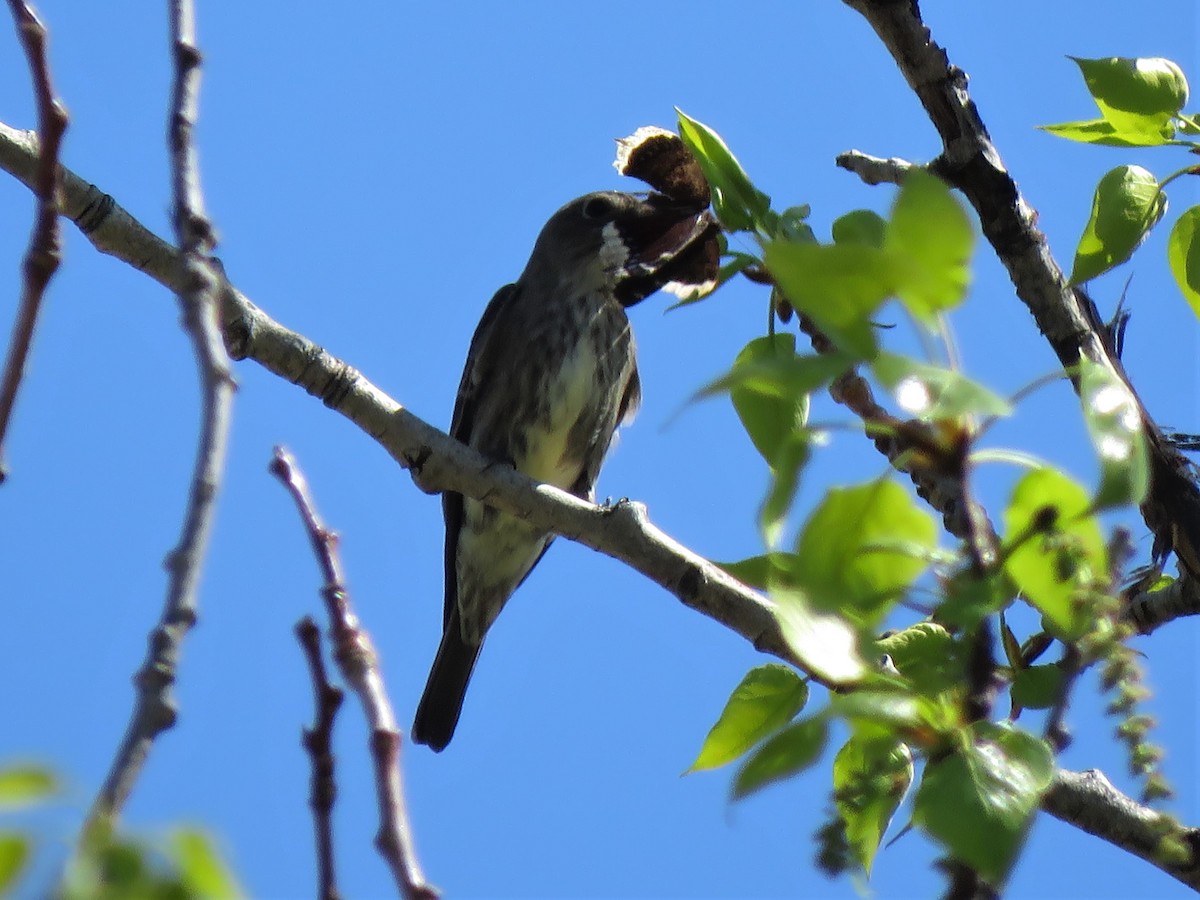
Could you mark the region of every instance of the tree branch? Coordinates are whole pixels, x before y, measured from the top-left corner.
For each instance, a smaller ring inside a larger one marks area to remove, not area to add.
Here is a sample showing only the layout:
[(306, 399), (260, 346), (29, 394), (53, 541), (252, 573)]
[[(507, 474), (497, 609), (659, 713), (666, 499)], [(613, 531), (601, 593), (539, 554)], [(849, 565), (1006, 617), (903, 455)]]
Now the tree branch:
[(334, 657), (344, 678), (358, 697), (371, 728), (371, 755), (374, 763), (380, 822), (375, 844), (392, 871), (398, 888), (407, 900), (437, 900), (438, 892), (426, 882), (415, 853), (402, 784), (399, 762), (401, 736), (370, 636), (361, 626), (352, 608), (337, 549), (338, 537), (320, 519), (305, 478), (291, 455), (277, 446), (270, 469), (292, 496), (303, 521), (322, 572), (324, 584), (321, 591), (330, 621), (330, 635)]
[[(757, 648), (807, 671), (812, 670), (784, 635), (774, 604), (654, 527), (641, 504), (625, 502), (611, 508), (600, 507), (550, 486), (536, 483), (511, 468), (499, 466), (418, 418), (344, 362), (270, 318), (227, 282), (223, 282), (224, 331), (229, 353), (236, 359), (249, 358), (304, 390), (353, 422), (409, 471), (418, 487), (429, 494), (450, 490), (477, 499), (620, 560), (670, 591), (688, 606), (712, 618), (749, 640)], [(100, 251), (123, 260), (175, 291), (181, 283), (175, 249), (144, 227), (109, 196), (64, 168), (63, 213), (72, 219)], [(36, 158), (36, 136), (0, 124), (0, 167), (27, 183), (31, 160)]]
[(59, 203), (59, 148), (68, 123), (67, 113), (54, 95), (46, 46), (46, 31), (31, 5), (20, 0), (9, 0), (12, 15), (29, 64), (38, 113), (41, 152), (36, 161), (32, 187), (37, 198), (37, 207), (29, 246), (24, 261), (21, 299), (14, 325), (0, 383), (0, 484), (6, 476), (5, 439), (32, 342), (45, 290), (61, 262), (61, 236), (58, 223)]
[(311, 770), (309, 803), (313, 816), (318, 868), (318, 899), (323, 900), (341, 900), (336, 882), (333, 840), (332, 811), (336, 798), (335, 761), (332, 748), (332, 735), (335, 718), (343, 700), (343, 692), (328, 681), (320, 646), (319, 628), (311, 617), (305, 616), (295, 629), (309, 668), (314, 694), (314, 725), (302, 730), (302, 743), (310, 758)]
[(914, 0), (842, 0), (866, 19), (893, 57), (906, 80), (922, 104), (943, 141), (943, 153), (929, 168), (963, 193), (978, 214), (983, 233), (1007, 269), (1020, 299), (1025, 303), (1065, 368), (1071, 369), (1083, 357), (1109, 370), (1125, 384), (1139, 409), (1150, 450), (1151, 486), (1141, 510), (1154, 537), (1156, 557), (1172, 550), (1194, 577), (1200, 575), (1200, 488), (1192, 477), (1190, 464), (1162, 432), (1139, 399), (1116, 354), (1106, 328), (1090, 298), (1067, 281), (1035, 224), (1035, 215), (1004, 166), (968, 93), (966, 73), (950, 63), (947, 54), (933, 39)]
[(1183, 829), (1183, 836), (1191, 851), (1192, 864), (1185, 867), (1161, 859), (1161, 839), (1177, 827), (1169, 818), (1135, 801), (1115, 788), (1099, 770), (1090, 770), (1082, 773), (1059, 769), (1050, 789), (1042, 799), (1042, 808), (1051, 815), (1135, 855), (1195, 890), (1200, 889), (1200, 829), (1190, 828)]
[(179, 544), (166, 557), (169, 581), (160, 621), (150, 634), (147, 657), (135, 678), (137, 696), (129, 723), (104, 782), (88, 814), (83, 831), (84, 840), (116, 819), (128, 797), (157, 736), (173, 725), (177, 714), (173, 689), (183, 638), (196, 621), (198, 586), (224, 467), (234, 384), (218, 321), (217, 304), (221, 279), (210, 258), (215, 244), (212, 228), (203, 211), (197, 162), (191, 134), (196, 115), (200, 57), (194, 41), (194, 24), (190, 0), (174, 0), (170, 25), (176, 69), (169, 129), (172, 165), (175, 228), (182, 253), (171, 253), (172, 289), (178, 294), (184, 329), (192, 343), (202, 386), (201, 423), (196, 456)]

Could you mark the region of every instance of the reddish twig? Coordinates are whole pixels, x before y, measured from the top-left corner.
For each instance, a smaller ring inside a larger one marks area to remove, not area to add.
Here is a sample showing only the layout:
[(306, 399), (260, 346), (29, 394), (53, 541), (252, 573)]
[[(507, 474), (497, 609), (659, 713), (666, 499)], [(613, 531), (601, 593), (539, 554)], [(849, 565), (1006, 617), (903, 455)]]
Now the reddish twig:
[(4, 457), (5, 438), (28, 357), (45, 290), (61, 263), (61, 236), (58, 220), (60, 186), (58, 156), (68, 119), (65, 109), (55, 98), (50, 73), (46, 44), (47, 32), (31, 5), (20, 0), (9, 0), (9, 5), (29, 64), (38, 113), (39, 152), (34, 191), (37, 197), (37, 208), (29, 246), (23, 264), (23, 281), (20, 306), (14, 323), (0, 385), (0, 483), (6, 476)]
[(336, 797), (335, 764), (332, 748), (332, 733), (335, 717), (343, 699), (343, 692), (328, 681), (320, 646), (319, 628), (311, 617), (305, 616), (295, 628), (309, 667), (314, 693), (314, 725), (302, 731), (302, 743), (310, 758), (312, 770), (309, 803), (313, 813), (318, 865), (319, 888), (317, 896), (323, 900), (338, 900), (340, 896), (336, 883), (333, 847), (332, 812)]
[(370, 637), (353, 612), (336, 548), (338, 538), (320, 519), (306, 481), (292, 456), (284, 448), (276, 448), (270, 469), (292, 495), (307, 531), (325, 581), (321, 591), (330, 621), (330, 636), (334, 658), (346, 682), (358, 697), (371, 727), (370, 747), (375, 770), (377, 797), (381, 821), (375, 844), (392, 871), (402, 895), (411, 900), (429, 900), (440, 895), (426, 882), (415, 853), (404, 798), (399, 762), (401, 736)]
[(189, 0), (177, 0), (172, 5), (171, 29), (176, 69), (169, 129), (174, 195), (174, 218), (179, 245), (180, 301), (184, 329), (192, 343), (202, 385), (201, 427), (180, 542), (165, 560), (170, 582), (160, 619), (150, 635), (148, 654), (135, 679), (138, 693), (127, 730), (85, 824), (84, 839), (117, 816), (128, 797), (156, 737), (175, 723), (176, 709), (173, 688), (183, 638), (196, 621), (198, 584), (223, 473), (234, 384), (218, 320), (218, 306), (223, 280), (210, 258), (215, 244), (212, 228), (203, 211), (197, 159), (191, 135), (197, 111), (200, 55), (194, 44), (193, 14)]

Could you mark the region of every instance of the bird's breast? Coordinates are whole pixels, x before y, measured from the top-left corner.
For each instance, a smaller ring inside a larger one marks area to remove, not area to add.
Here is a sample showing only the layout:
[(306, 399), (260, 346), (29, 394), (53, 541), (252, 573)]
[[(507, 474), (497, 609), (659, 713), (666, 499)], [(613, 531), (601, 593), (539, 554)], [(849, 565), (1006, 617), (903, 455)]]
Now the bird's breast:
[(604, 390), (602, 371), (594, 342), (585, 336), (563, 355), (557, 366), (544, 372), (547, 391), (542, 395), (543, 405), (527, 433), (524, 458), (515, 460), (517, 468), (536, 479), (564, 489), (570, 489), (579, 477), (584, 463), (576, 446), (579, 425), (596, 416), (593, 411), (597, 405), (597, 392)]

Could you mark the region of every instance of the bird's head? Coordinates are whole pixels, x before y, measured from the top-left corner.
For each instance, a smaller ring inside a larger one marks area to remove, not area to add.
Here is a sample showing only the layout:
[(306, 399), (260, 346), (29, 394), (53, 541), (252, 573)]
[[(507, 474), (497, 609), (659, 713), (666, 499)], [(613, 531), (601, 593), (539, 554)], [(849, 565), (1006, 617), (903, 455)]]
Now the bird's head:
[(719, 249), (716, 244), (717, 226), (708, 213), (693, 204), (677, 203), (660, 194), (635, 194), (611, 191), (590, 193), (568, 203), (552, 216), (540, 233), (522, 279), (551, 280), (571, 291), (609, 289), (623, 306), (631, 306), (673, 281), (696, 285), (715, 274)]

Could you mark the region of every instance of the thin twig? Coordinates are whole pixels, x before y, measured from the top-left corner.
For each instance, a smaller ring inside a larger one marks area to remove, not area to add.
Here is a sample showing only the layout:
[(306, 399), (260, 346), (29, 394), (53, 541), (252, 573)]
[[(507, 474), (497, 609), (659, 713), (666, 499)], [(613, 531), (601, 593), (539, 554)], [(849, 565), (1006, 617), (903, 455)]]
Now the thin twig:
[(20, 305), (14, 323), (0, 384), (0, 484), (6, 478), (5, 439), (31, 346), (46, 288), (61, 262), (61, 234), (58, 222), (59, 204), (58, 156), (62, 139), (68, 123), (66, 111), (56, 99), (51, 79), (47, 49), (47, 32), (32, 6), (20, 0), (9, 0), (9, 5), (30, 68), (39, 120), (40, 147), (34, 189), (37, 206), (30, 242), (23, 264), (23, 281)]
[(336, 881), (333, 835), (332, 811), (336, 798), (335, 763), (332, 747), (332, 733), (336, 714), (343, 700), (343, 692), (328, 681), (320, 646), (319, 628), (311, 617), (305, 616), (297, 625), (295, 630), (309, 667), (314, 696), (314, 725), (302, 731), (302, 743), (310, 758), (311, 771), (309, 804), (313, 814), (318, 866), (318, 897), (322, 900), (339, 900), (340, 896)]
[(177, 285), (183, 326), (192, 343), (202, 386), (201, 429), (179, 545), (166, 556), (169, 584), (160, 621), (150, 634), (148, 655), (136, 677), (137, 697), (127, 730), (85, 822), (84, 839), (116, 818), (128, 797), (157, 735), (172, 726), (177, 715), (173, 689), (183, 638), (196, 621), (198, 584), (223, 472), (234, 383), (218, 323), (218, 302), (221, 277), (209, 259), (215, 244), (212, 228), (204, 213), (196, 155), (190, 134), (196, 117), (200, 57), (195, 45), (192, 9), (189, 0), (177, 0), (172, 4), (171, 29), (176, 73), (168, 134), (172, 161), (175, 227), (182, 252), (175, 257)]
[(906, 175), (913, 169), (922, 167), (903, 159), (895, 157), (884, 159), (853, 150), (838, 155), (835, 160), (836, 165), (857, 175), (867, 185), (892, 184), (901, 185)]
[(376, 838), (376, 846), (392, 871), (398, 887), (408, 900), (422, 900), (439, 897), (438, 892), (426, 882), (415, 853), (404, 797), (399, 762), (401, 736), (370, 636), (361, 626), (353, 610), (337, 550), (338, 536), (324, 525), (318, 514), (306, 480), (290, 453), (277, 446), (269, 469), (283, 484), (292, 496), (306, 528), (324, 580), (321, 591), (330, 621), (330, 639), (333, 646), (333, 655), (346, 682), (358, 697), (371, 727), (370, 749), (375, 769), (377, 798), (380, 815), (380, 828)]

